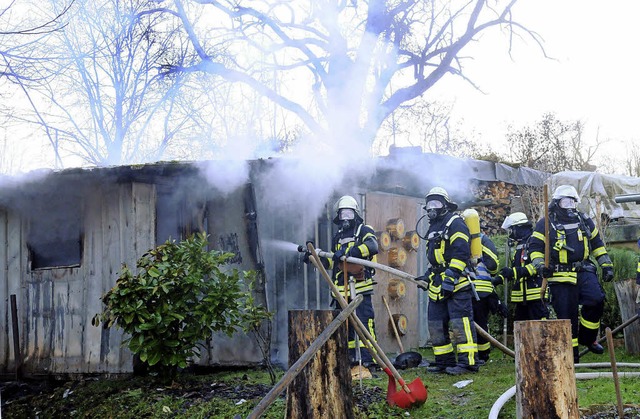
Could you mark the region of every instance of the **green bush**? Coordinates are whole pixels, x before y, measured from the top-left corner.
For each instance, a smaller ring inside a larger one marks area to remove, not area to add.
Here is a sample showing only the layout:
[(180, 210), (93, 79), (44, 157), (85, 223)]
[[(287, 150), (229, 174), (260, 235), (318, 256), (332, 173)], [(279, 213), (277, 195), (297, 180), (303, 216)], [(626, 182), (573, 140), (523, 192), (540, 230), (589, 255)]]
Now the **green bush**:
[[(614, 266), (614, 281), (623, 281), (631, 278), (635, 278), (638, 259), (637, 253), (630, 249), (610, 247), (608, 251)], [(603, 283), (603, 287), (605, 292), (606, 298), (604, 312), (601, 321), (603, 330), (607, 327), (613, 329), (622, 323), (621, 315), (617, 297), (614, 287), (613, 282), (609, 283)]]
[(229, 336), (239, 329), (247, 330), (270, 314), (263, 308), (255, 306), (251, 293), (251, 284), (244, 284), (249, 291), (243, 291), (243, 278), (250, 282), (255, 273), (245, 272), (241, 275), (237, 269), (222, 269), (234, 254), (206, 249), (208, 243), (206, 234), (202, 233), (180, 242), (168, 241), (143, 255), (136, 263), (138, 273), (134, 274), (125, 264), (113, 288), (101, 297), (106, 309), (94, 317), (94, 325), (104, 322), (107, 328), (115, 324), (129, 335), (123, 343), (144, 362), (151, 366), (157, 366), (160, 371), (171, 374), (179, 367), (184, 368), (190, 358), (199, 355), (199, 346), (215, 332), (223, 332)]
[(607, 250), (614, 264), (614, 280), (617, 281), (636, 277), (636, 273), (638, 258), (638, 254), (632, 249), (611, 247)]

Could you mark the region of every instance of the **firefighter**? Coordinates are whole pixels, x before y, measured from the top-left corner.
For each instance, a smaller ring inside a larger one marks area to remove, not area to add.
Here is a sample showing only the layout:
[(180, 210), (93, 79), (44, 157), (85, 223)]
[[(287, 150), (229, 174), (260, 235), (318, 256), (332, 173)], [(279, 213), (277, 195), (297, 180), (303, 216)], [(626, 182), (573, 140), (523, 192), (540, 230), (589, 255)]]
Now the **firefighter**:
[(585, 345), (592, 353), (603, 354), (604, 348), (596, 341), (604, 308), (604, 292), (598, 280), (597, 268), (592, 260), (594, 259), (601, 268), (603, 281), (608, 282), (613, 279), (613, 265), (597, 228), (591, 218), (575, 209), (580, 200), (575, 187), (568, 185), (559, 185), (554, 192), (549, 207), (549, 236), (550, 256), (549, 265), (545, 266), (544, 256), (545, 240), (545, 221), (544, 217), (538, 221), (532, 234), (529, 245), (530, 256), (537, 271), (547, 278), (551, 294), (551, 302), (558, 319), (571, 319), (574, 364), (579, 361), (578, 344)]
[[(482, 252), (482, 256), (480, 261), (475, 268), (475, 277), (473, 280), (478, 298), (472, 298), (473, 312), (473, 317), (476, 323), (484, 330), (488, 332), (488, 320), (491, 313), (497, 314), (504, 318), (508, 316), (508, 310), (505, 304), (501, 302), (492, 283), (492, 276), (498, 273), (499, 264), (496, 247), (492, 240), (485, 234), (481, 231), (480, 236)], [(478, 365), (484, 365), (489, 359), (491, 348), (490, 342), (482, 336), (477, 335), (478, 355)]]
[[(478, 372), (476, 333), (473, 320), (472, 295), (471, 283), (465, 272), (470, 256), (470, 235), (468, 227), (460, 216), (454, 213), (458, 206), (450, 200), (446, 190), (440, 187), (433, 187), (426, 196), (426, 210), (430, 223), (427, 235), (427, 259), (430, 266), (422, 277), (417, 278), (428, 284), (428, 325), (434, 352), (435, 362), (427, 367), (428, 372), (456, 375)], [(450, 331), (455, 341), (457, 357), (450, 337)]]
[[(332, 278), (341, 295), (346, 296), (347, 301), (351, 302), (352, 298), (350, 290), (353, 286), (356, 295), (363, 295), (363, 300), (356, 309), (356, 315), (360, 319), (374, 339), (376, 335), (372, 299), (375, 284), (373, 279), (374, 269), (355, 264), (346, 263), (347, 276), (344, 275), (345, 264), (342, 258), (347, 257), (359, 258), (375, 262), (375, 256), (379, 251), (377, 238), (372, 227), (365, 224), (360, 214), (358, 203), (354, 197), (346, 195), (338, 199), (334, 206), (335, 217), (332, 222), (339, 227), (332, 240), (333, 258), (327, 262), (323, 260), (327, 268), (332, 270)], [(360, 361), (364, 367), (372, 370), (377, 368), (372, 356), (357, 336), (354, 327), (349, 327), (348, 332), (348, 339), (349, 355), (352, 367), (359, 366)], [(332, 306), (337, 306), (335, 299)], [(305, 256), (305, 263), (309, 257)]]
[(511, 301), (515, 304), (514, 321), (533, 320), (542, 320), (548, 318), (549, 311), (545, 302), (541, 295), (542, 278), (537, 272), (536, 268), (531, 262), (528, 251), (530, 238), (533, 232), (533, 226), (525, 214), (521, 212), (515, 212), (506, 217), (501, 227), (508, 232), (509, 249), (516, 247), (513, 256), (509, 255), (510, 259), (510, 267), (503, 267), (500, 272), (494, 279), (494, 286), (512, 281), (512, 286), (510, 295)]

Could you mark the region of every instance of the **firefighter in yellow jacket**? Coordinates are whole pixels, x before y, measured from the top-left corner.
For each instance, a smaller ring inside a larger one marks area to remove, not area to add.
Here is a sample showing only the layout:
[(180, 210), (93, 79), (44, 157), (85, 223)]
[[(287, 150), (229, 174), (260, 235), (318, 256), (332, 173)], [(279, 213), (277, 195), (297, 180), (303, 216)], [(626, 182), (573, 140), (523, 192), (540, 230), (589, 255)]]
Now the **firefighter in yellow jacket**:
[[(427, 237), (427, 257), (430, 267), (418, 280), (426, 281), (428, 288), (428, 325), (436, 362), (426, 368), (428, 372), (457, 375), (478, 372), (476, 334), (473, 317), (471, 282), (465, 272), (470, 256), (470, 232), (462, 217), (454, 213), (458, 206), (450, 200), (446, 190), (440, 187), (434, 187), (427, 193), (425, 210), (430, 221)], [(450, 331), (455, 340), (455, 349), (450, 337)]]
[(551, 294), (551, 301), (558, 319), (570, 319), (572, 330), (572, 341), (575, 364), (579, 361), (578, 344), (585, 345), (592, 353), (603, 354), (604, 348), (596, 341), (604, 308), (604, 292), (598, 280), (597, 269), (592, 258), (601, 266), (602, 280), (606, 282), (613, 280), (613, 265), (597, 228), (592, 220), (585, 214), (578, 211), (576, 207), (580, 200), (576, 189), (569, 185), (559, 185), (554, 192), (549, 207), (549, 224), (550, 256), (549, 267), (545, 266), (544, 256), (545, 240), (545, 218), (539, 220), (532, 235), (529, 246), (530, 256), (537, 271), (547, 278)]
[[(375, 339), (375, 326), (372, 296), (374, 290), (373, 269), (354, 264), (346, 263), (347, 275), (344, 275), (345, 265), (342, 257), (351, 257), (375, 261), (375, 256), (378, 252), (378, 240), (372, 227), (365, 224), (360, 214), (358, 203), (352, 196), (342, 196), (334, 205), (335, 216), (332, 222), (339, 227), (333, 237), (332, 244), (333, 257), (328, 266), (332, 271), (332, 278), (339, 292), (350, 302), (352, 298), (350, 291), (352, 285), (355, 290), (355, 295), (363, 295), (363, 301), (356, 309), (356, 314), (368, 330), (371, 335)], [(351, 362), (354, 366), (361, 361), (363, 366), (369, 368), (375, 367), (374, 360), (362, 341), (357, 338), (354, 328), (350, 327), (348, 331), (349, 335), (348, 339), (349, 353)], [(359, 351), (362, 360), (356, 359)], [(356, 349), (357, 344), (360, 348)]]
[(493, 279), (494, 286), (508, 281), (512, 283), (510, 296), (511, 302), (515, 304), (514, 321), (535, 320), (542, 320), (548, 318), (549, 311), (545, 302), (541, 295), (542, 278), (538, 273), (529, 256), (529, 239), (533, 232), (533, 226), (525, 214), (521, 212), (514, 212), (505, 218), (502, 228), (508, 232), (509, 248), (516, 246), (513, 255), (509, 255), (511, 263), (509, 267), (503, 267), (499, 274)]

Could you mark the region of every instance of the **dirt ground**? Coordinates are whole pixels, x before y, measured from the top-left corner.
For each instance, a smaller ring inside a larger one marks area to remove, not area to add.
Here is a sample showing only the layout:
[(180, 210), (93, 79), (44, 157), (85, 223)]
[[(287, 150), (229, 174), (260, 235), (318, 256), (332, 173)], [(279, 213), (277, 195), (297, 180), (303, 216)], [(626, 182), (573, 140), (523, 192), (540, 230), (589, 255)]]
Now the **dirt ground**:
[[(44, 417), (71, 417), (75, 411), (81, 410), (81, 406), (55, 402), (65, 398), (74, 392), (80, 395), (96, 378), (76, 381), (36, 380), (8, 381), (0, 382), (1, 407), (0, 417), (5, 418)], [(112, 382), (119, 383), (123, 389), (129, 389), (133, 386), (142, 390), (147, 396), (170, 397), (181, 399), (185, 407), (205, 402), (214, 398), (232, 400), (258, 400), (263, 398), (272, 387), (264, 384), (251, 384), (246, 376), (230, 384), (220, 381), (203, 380), (202, 377), (194, 376), (191, 378), (184, 378), (167, 386), (160, 386), (153, 380), (137, 378), (117, 379)], [(356, 383), (353, 387), (354, 404), (365, 414), (371, 405), (385, 402), (385, 389), (378, 387), (359, 387)], [(611, 406), (594, 406), (582, 410), (580, 419), (605, 419), (618, 417), (616, 408)], [(640, 419), (640, 407), (625, 407), (624, 417), (628, 419)], [(111, 387), (107, 392), (117, 392), (120, 387)], [(285, 391), (279, 397), (284, 399)]]
[[(138, 388), (148, 397), (170, 397), (182, 400), (184, 407), (209, 401), (214, 398), (232, 400), (261, 400), (271, 389), (271, 385), (250, 383), (246, 376), (230, 384), (222, 381), (210, 381), (194, 375), (192, 378), (184, 377), (168, 386), (162, 386), (153, 380), (133, 377), (124, 379), (112, 380), (119, 383), (123, 389)], [(54, 401), (64, 398), (73, 393), (79, 394), (85, 392), (87, 387), (99, 378), (94, 378), (85, 380), (69, 381), (43, 380), (29, 380), (0, 382), (0, 392), (2, 405), (0, 412), (2, 418), (23, 418), (26, 411), (35, 412), (51, 413)], [(386, 394), (384, 390), (378, 387), (368, 388), (354, 385), (353, 390), (354, 404), (359, 407), (360, 411), (365, 412), (372, 404), (384, 402)], [(64, 417), (74, 411), (82, 411), (82, 406), (59, 403), (55, 416)], [(284, 399), (286, 391), (278, 397)], [(119, 390), (112, 389), (108, 392), (114, 392)], [(37, 414), (31, 417), (41, 416)]]

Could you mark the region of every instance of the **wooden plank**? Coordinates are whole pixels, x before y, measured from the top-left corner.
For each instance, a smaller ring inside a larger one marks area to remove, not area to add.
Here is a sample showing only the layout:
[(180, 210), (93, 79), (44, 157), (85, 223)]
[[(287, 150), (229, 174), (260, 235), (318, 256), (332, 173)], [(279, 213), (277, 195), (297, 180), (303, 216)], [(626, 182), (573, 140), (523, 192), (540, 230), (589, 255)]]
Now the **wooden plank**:
[[(10, 295), (8, 291), (7, 266), (7, 250), (8, 246), (7, 227), (7, 212), (0, 208), (0, 301), (10, 302)], [(8, 371), (9, 363), (9, 346), (12, 346), (11, 340), (12, 336), (8, 333), (11, 329), (11, 317), (9, 308), (9, 304), (4, 304), (2, 309), (0, 309), (0, 331), (7, 331), (5, 332), (0, 332), (0, 371)]]
[[(125, 245), (127, 249), (130, 249), (130, 253), (126, 260), (134, 265), (138, 258), (155, 246), (156, 205), (157, 197), (156, 189), (155, 185), (140, 183), (134, 183), (132, 186), (132, 193), (131, 220), (126, 220), (127, 223), (132, 223), (133, 227), (133, 235), (126, 238)], [(128, 243), (129, 239), (133, 242)]]
[(54, 331), (52, 336), (51, 361), (50, 371), (62, 373), (83, 373), (82, 357), (83, 349), (82, 329), (85, 327), (84, 322), (85, 313), (89, 308), (84, 303), (84, 294), (83, 290), (85, 281), (83, 276), (84, 268), (71, 268), (53, 269), (44, 271), (46, 277), (52, 288), (52, 304), (53, 324)]
[[(120, 269), (117, 262), (122, 260), (121, 237), (121, 233), (123, 230), (121, 226), (121, 214), (123, 201), (130, 200), (130, 184), (120, 184), (112, 189), (105, 190), (105, 199), (103, 203), (101, 220), (102, 242), (102, 256), (103, 262), (101, 275), (104, 281), (111, 284), (115, 284), (115, 279)], [(116, 328), (113, 327), (103, 334), (103, 339), (108, 340), (103, 343), (105, 349), (102, 351), (102, 359), (105, 366), (108, 370), (119, 370), (121, 367), (123, 372), (131, 371), (131, 365), (128, 369), (123, 365), (121, 344), (122, 340), (122, 333)]]
[[(29, 342), (26, 331), (27, 325), (26, 317), (27, 309), (27, 291), (24, 285), (26, 283), (25, 272), (23, 267), (27, 267), (26, 248), (24, 241), (24, 233), (21, 216), (14, 212), (6, 212), (6, 275), (7, 295), (15, 294), (16, 298), (19, 322), (19, 327), (20, 343), (23, 359), (27, 356), (28, 352)], [(12, 345), (9, 346), (9, 357), (12, 363), (15, 358)]]
[[(635, 301), (638, 291), (638, 287), (635, 281), (635, 277), (624, 281), (617, 281), (613, 283), (619, 305), (622, 321), (624, 323), (638, 313), (637, 309), (637, 305)], [(636, 321), (629, 325), (624, 330), (624, 334), (625, 348), (628, 353), (634, 355), (640, 354), (640, 322)]]
[(85, 314), (82, 340), (84, 349), (83, 358), (86, 373), (101, 372), (102, 325), (98, 327), (91, 326), (91, 320), (96, 313), (101, 312), (103, 307), (101, 300), (102, 295), (109, 290), (111, 282), (104, 279), (101, 274), (103, 270), (101, 216), (104, 197), (104, 192), (101, 188), (88, 192), (85, 205), (85, 222), (84, 245), (83, 263), (85, 275), (84, 300), (88, 309)]

